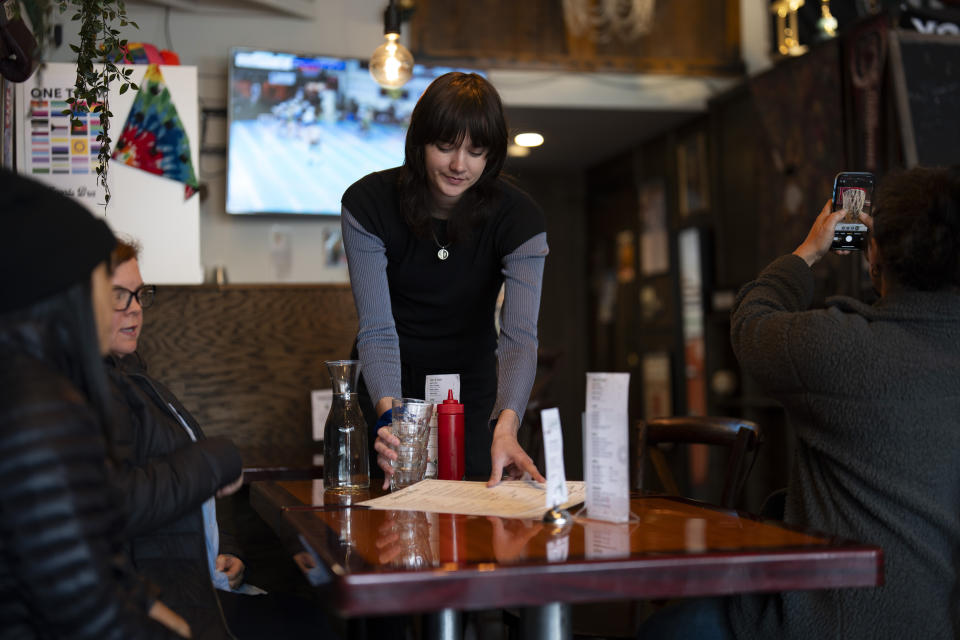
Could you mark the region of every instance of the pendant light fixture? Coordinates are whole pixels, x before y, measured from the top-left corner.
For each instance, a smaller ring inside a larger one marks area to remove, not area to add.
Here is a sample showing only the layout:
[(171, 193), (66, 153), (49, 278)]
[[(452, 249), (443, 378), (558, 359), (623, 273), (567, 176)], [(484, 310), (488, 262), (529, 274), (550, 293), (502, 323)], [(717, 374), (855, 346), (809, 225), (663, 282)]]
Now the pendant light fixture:
[(369, 70), (372, 77), (380, 86), (390, 89), (401, 87), (409, 81), (412, 75), (414, 60), (410, 51), (399, 42), (401, 18), (400, 11), (394, 0), (390, 0), (389, 4), (384, 13), (384, 32), (385, 42), (375, 49), (370, 59)]

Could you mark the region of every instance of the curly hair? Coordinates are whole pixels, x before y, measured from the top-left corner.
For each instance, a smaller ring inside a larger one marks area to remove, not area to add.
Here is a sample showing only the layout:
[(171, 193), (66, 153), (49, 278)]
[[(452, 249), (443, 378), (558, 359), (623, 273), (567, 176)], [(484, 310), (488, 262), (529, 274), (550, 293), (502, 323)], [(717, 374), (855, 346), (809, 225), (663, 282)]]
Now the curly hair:
[(111, 254), (111, 258), (110, 262), (111, 270), (115, 270), (120, 265), (130, 260), (139, 258), (142, 247), (140, 243), (135, 239), (129, 236), (117, 235), (117, 243)]
[(873, 232), (886, 276), (904, 288), (928, 291), (960, 289), (960, 165), (948, 168), (918, 167), (888, 175), (880, 184), (874, 210), (874, 228)]
[(399, 180), (401, 207), (406, 223), (420, 237), (431, 237), (431, 198), (425, 164), (425, 147), (430, 143), (443, 142), (459, 145), (468, 133), (473, 145), (486, 149), (486, 163), (480, 178), (460, 199), (451, 213), (448, 223), (448, 237), (452, 240), (468, 234), (472, 227), (489, 217), (496, 197), (495, 185), (506, 159), (508, 131), (500, 98), (495, 88), (483, 77), (473, 73), (451, 72), (437, 77), (427, 88), (416, 104), (406, 136), (404, 161)]

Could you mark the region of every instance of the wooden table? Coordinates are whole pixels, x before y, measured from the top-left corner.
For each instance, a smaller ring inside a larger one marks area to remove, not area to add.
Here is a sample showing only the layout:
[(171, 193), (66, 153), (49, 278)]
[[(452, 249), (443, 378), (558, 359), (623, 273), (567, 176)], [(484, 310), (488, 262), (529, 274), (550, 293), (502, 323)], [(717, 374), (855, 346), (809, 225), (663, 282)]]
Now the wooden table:
[[(810, 589), (881, 586), (883, 559), (881, 548), (836, 539), (688, 500), (650, 495), (634, 495), (630, 502), (635, 521), (621, 525), (578, 518), (567, 530), (556, 531), (541, 522), (433, 513), (374, 510), (350, 505), (339, 498), (323, 494), (318, 481), (253, 482), (250, 495), (254, 509), (294, 547), (290, 551), (300, 554), (299, 564), (318, 564), (311, 572), (319, 586), (327, 588), (334, 608), (344, 617), (440, 611), (449, 618), (453, 611), (510, 607), (532, 607), (536, 638), (570, 634), (563, 618), (570, 603), (630, 599), (653, 599)], [(373, 496), (354, 497), (353, 503)], [(442, 628), (457, 626), (449, 620)]]

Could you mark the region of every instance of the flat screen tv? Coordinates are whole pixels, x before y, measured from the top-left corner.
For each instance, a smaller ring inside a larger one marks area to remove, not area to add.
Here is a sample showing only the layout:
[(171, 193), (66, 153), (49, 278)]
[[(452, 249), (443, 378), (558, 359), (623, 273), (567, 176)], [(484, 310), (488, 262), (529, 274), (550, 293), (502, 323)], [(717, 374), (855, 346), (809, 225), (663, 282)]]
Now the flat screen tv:
[(416, 101), (434, 78), (454, 69), (450, 67), (415, 65), (412, 79), (401, 89), (389, 90), (379, 87), (368, 73), (368, 60), (239, 48), (230, 51), (229, 76), (229, 120), (226, 211), (231, 214), (266, 214), (339, 215), (341, 195), (354, 181), (371, 172), (397, 166), (403, 163), (405, 131)]

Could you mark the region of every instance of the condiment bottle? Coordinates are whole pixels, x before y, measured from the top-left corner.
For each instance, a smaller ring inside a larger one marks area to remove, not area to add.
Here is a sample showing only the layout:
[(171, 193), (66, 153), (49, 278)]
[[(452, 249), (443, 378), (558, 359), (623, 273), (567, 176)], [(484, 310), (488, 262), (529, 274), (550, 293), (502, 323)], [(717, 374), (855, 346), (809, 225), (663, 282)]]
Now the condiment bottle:
[(465, 473), (464, 430), (464, 405), (453, 398), (453, 389), (448, 389), (448, 398), (437, 405), (438, 451), (438, 479), (445, 480), (462, 480)]

